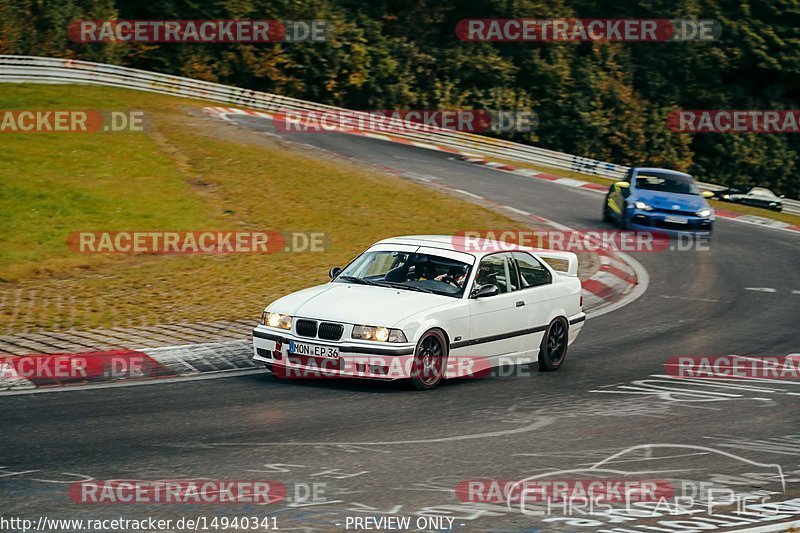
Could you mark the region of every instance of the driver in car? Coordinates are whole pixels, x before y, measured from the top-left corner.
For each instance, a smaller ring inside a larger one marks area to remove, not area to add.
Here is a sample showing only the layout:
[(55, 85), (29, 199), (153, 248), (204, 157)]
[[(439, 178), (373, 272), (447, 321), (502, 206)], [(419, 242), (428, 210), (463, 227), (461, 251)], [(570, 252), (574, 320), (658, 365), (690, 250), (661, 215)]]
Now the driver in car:
[(466, 279), (467, 271), (467, 267), (451, 266), (447, 273), (435, 277), (434, 280), (446, 282), (461, 289)]

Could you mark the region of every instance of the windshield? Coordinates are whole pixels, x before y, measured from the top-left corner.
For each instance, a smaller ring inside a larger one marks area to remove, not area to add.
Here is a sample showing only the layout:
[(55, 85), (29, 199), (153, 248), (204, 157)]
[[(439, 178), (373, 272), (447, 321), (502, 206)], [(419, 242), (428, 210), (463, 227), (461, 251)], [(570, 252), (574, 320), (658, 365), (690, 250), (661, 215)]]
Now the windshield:
[(690, 177), (667, 173), (663, 173), (647, 171), (640, 171), (636, 177), (635, 187), (641, 189), (672, 193), (699, 195), (700, 191), (694, 180)]
[(349, 265), (335, 278), (334, 282), (375, 285), (426, 292), (455, 297), (462, 297), (471, 269), (469, 264), (449, 258), (428, 254), (394, 251), (367, 251)]

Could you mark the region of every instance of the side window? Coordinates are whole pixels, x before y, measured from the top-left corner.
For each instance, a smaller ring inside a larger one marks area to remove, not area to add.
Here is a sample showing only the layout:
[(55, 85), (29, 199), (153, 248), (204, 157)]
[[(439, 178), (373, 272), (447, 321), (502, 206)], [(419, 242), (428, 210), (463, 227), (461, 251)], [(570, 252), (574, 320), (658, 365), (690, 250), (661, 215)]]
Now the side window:
[(477, 287), (488, 284), (493, 284), (497, 286), (502, 294), (510, 291), (508, 281), (509, 271), (507, 258), (509, 254), (505, 253), (500, 253), (487, 256), (481, 260), (476, 277), (475, 286)]
[(550, 271), (535, 258), (528, 253), (520, 252), (514, 252), (513, 255), (516, 260), (519, 269), (521, 285), (523, 289), (536, 286), (548, 284), (552, 282)]

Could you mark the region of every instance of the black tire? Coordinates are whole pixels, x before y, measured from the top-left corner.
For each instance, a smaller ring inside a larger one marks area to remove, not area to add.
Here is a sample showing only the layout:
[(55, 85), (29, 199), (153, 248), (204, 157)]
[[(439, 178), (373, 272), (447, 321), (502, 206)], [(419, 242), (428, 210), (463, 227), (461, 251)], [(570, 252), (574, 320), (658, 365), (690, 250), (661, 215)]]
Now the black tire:
[(563, 363), (567, 354), (568, 344), (569, 326), (567, 320), (562, 317), (557, 317), (549, 324), (541, 341), (538, 361), (540, 371), (554, 371), (559, 369)]
[(611, 213), (610, 209), (608, 205), (608, 199), (606, 196), (606, 201), (604, 202), (602, 220), (605, 222), (613, 222), (613, 217)]
[(411, 373), (411, 382), (416, 389), (421, 391), (430, 390), (438, 386), (444, 377), (448, 352), (448, 345), (444, 332), (438, 329), (431, 329), (422, 336), (415, 349)]

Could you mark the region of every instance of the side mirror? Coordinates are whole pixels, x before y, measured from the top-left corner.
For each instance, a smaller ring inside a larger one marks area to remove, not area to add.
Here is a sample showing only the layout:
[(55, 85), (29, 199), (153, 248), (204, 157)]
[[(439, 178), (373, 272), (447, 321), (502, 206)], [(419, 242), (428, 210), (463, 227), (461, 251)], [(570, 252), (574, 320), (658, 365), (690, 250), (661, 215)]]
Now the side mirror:
[(615, 183), (615, 186), (622, 189), (626, 189), (630, 188), (630, 183), (626, 181), (620, 181)]
[(701, 196), (704, 198), (712, 198), (714, 197), (714, 193), (710, 191), (702, 191)]
[(493, 296), (499, 294), (499, 289), (496, 285), (492, 284), (486, 284), (481, 286), (474, 290), (472, 296), (476, 299)]
[(333, 279), (341, 273), (342, 269), (339, 267), (332, 267), (329, 271), (329, 275), (330, 279)]

